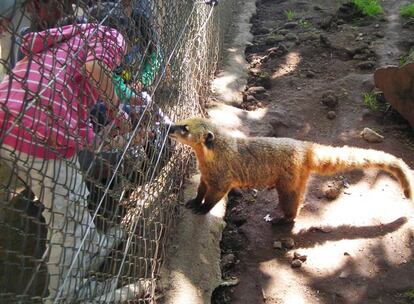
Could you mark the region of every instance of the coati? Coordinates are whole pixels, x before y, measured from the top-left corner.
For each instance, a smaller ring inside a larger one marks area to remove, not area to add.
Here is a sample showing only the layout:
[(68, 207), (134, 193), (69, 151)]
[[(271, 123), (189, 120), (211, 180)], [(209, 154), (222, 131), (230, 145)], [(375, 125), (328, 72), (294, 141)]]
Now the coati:
[(292, 222), (298, 214), (304, 196), (309, 175), (314, 172), (320, 175), (330, 175), (340, 172), (354, 169), (375, 168), (381, 169), (395, 176), (403, 188), (404, 194), (407, 198), (412, 199), (413, 193), (410, 169), (404, 161), (384, 152), (374, 150), (349, 147), (334, 147), (288, 138), (272, 138), (260, 137), (242, 138), (234, 137), (224, 132), (210, 120), (203, 118), (191, 118), (177, 123), (170, 126), (169, 136), (179, 142), (190, 146), (194, 151), (198, 160), (201, 178), (196, 197), (188, 202), (186, 206), (198, 214), (206, 214), (233, 188), (276, 188), (279, 196), (280, 205), (285, 217), (284, 222)]

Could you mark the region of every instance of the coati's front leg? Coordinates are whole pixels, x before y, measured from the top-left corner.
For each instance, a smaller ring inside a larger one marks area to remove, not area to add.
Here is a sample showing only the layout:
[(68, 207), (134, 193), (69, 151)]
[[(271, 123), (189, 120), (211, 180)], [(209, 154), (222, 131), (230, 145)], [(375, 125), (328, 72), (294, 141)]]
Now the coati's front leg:
[(199, 183), (197, 191), (197, 195), (195, 198), (188, 201), (185, 206), (190, 209), (195, 209), (199, 208), (202, 204), (202, 202), (207, 191), (207, 186), (205, 182), (201, 179), (200, 178), (200, 183)]
[(197, 214), (204, 215), (208, 213), (227, 193), (229, 189), (223, 190), (225, 189), (208, 189), (204, 199), (204, 203), (196, 208), (193, 208), (193, 212)]

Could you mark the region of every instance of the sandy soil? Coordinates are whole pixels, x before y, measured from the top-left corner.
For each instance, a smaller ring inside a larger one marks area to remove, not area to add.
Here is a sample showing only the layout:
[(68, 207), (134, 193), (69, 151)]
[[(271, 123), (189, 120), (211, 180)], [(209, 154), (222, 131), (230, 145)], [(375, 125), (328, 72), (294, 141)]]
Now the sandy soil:
[[(328, 178), (313, 177), (309, 184), (304, 206), (294, 225), (289, 227), (271, 224), (263, 219), (267, 214), (275, 218), (279, 213), (277, 192), (265, 190), (248, 190), (235, 193), (230, 197), (226, 218), (227, 224), (221, 244), (223, 278), (237, 278), (240, 282), (235, 286), (216, 289), (211, 303), (414, 303), (414, 231), (413, 204), (404, 198), (401, 190), (394, 178), (373, 170), (357, 171)], [(250, 135), (290, 137), (334, 145), (349, 145), (386, 151), (402, 158), (414, 169), (414, 146), (413, 131), (402, 118), (385, 104), (381, 104), (380, 110), (373, 110), (364, 105), (362, 94), (374, 90), (372, 71), (385, 64), (398, 64), (400, 56), (404, 55), (414, 43), (412, 28), (406, 27), (397, 14), (401, 1), (384, 1), (385, 16), (377, 18), (361, 18), (352, 10), (336, 1), (326, 0), (313, 1), (309, 0), (258, 0), (257, 13), (252, 19), (253, 44), (246, 49), (246, 57), (250, 64), (249, 87), (264, 86), (265, 92), (246, 91), (245, 100), (240, 107), (254, 114), (240, 116)], [(380, 143), (369, 143), (360, 138), (360, 132), (366, 127), (374, 129), (386, 138)], [(306, 260), (297, 268), (291, 267), (294, 253), (306, 256)], [(328, 199), (325, 189), (338, 189), (338, 196)], [(286, 237), (295, 242), (286, 248)]]

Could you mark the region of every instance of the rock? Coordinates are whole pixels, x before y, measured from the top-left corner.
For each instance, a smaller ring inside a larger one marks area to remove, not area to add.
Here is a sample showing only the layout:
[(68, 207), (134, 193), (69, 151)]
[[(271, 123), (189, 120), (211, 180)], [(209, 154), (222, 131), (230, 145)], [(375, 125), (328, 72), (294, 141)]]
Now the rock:
[(266, 53), (268, 53), (268, 54), (272, 52), (277, 52), (279, 49), (279, 47), (272, 47), (268, 49), (267, 48)]
[(246, 95), (246, 97), (245, 102), (252, 103), (256, 102), (257, 100), (254, 96), (250, 95)]
[(247, 92), (251, 94), (258, 94), (265, 93), (266, 91), (266, 89), (262, 86), (256, 86), (248, 88)]
[(239, 280), (238, 278), (234, 277), (235, 278), (227, 279), (222, 281), (219, 286), (223, 287), (227, 287), (234, 286), (238, 285), (240, 281)]
[(333, 119), (337, 118), (335, 117), (337, 116), (335, 111), (329, 111), (327, 114), (327, 118), (332, 120)]
[(334, 91), (328, 90), (322, 94), (321, 101), (322, 104), (327, 107), (333, 109), (337, 107), (338, 103), (338, 98), (335, 93)]
[(278, 31), (278, 35), (279, 34), (284, 36), (289, 33), (289, 30), (285, 29), (282, 29)]
[(286, 34), (285, 38), (287, 39), (285, 40), (292, 41), (298, 41), (299, 39), (297, 35), (293, 33), (289, 33), (287, 34)]
[(282, 35), (272, 35), (268, 37), (265, 40), (265, 44), (268, 45), (274, 45), (285, 40), (285, 37)]
[(375, 64), (374, 62), (370, 61), (364, 61), (366, 62), (362, 62), (358, 64), (358, 68), (360, 68), (362, 70), (368, 70), (374, 68)]
[(294, 259), (291, 263), (291, 267), (294, 268), (300, 268), (302, 266), (302, 262), (298, 259)]
[(249, 70), (252, 75), (257, 76), (261, 71), (261, 69), (259, 68), (250, 68), (250, 70)]
[(290, 29), (297, 28), (298, 26), (298, 22), (288, 22), (284, 24), (284, 28), (286, 29)]
[(273, 244), (273, 248), (274, 248), (278, 250), (279, 250), (283, 249), (282, 242), (278, 241), (275, 241)]
[(379, 134), (373, 130), (369, 128), (364, 128), (362, 132), (360, 134), (363, 139), (371, 143), (379, 143), (383, 141), (385, 137)]
[(233, 253), (229, 253), (229, 254), (224, 255), (221, 260), (221, 268), (224, 269), (228, 269), (235, 265), (236, 258), (235, 260), (235, 255)]
[(414, 88), (414, 63), (408, 63), (399, 68), (400, 67), (390, 66), (377, 69), (374, 73), (374, 79), (376, 87), (380, 89), (384, 94), (386, 101), (392, 105), (391, 106), (409, 122), (412, 128), (414, 128), (414, 110), (413, 112), (414, 104), (413, 94)]
[(284, 248), (288, 249), (292, 249), (295, 245), (295, 243), (293, 239), (291, 238), (284, 238), (286, 239), (282, 239), (282, 244)]
[(384, 38), (385, 36), (385, 34), (381, 32), (377, 32), (376, 34), (375, 32), (375, 36), (379, 38)]
[(336, 182), (330, 182), (323, 185), (322, 186), (322, 192), (325, 197), (330, 200), (336, 199), (341, 193), (343, 187), (343, 183), (338, 181), (334, 181)]
[(294, 252), (294, 259), (300, 260), (301, 262), (305, 262), (307, 260), (307, 256), (305, 255), (301, 255), (300, 253), (296, 252)]
[(339, 275), (339, 278), (344, 279), (348, 277), (349, 276), (349, 272), (346, 270), (342, 271)]

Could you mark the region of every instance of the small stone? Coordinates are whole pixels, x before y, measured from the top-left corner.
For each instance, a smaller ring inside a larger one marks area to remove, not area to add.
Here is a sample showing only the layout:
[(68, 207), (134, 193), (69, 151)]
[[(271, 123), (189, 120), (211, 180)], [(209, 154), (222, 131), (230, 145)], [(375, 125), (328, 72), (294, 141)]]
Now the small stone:
[(262, 86), (256, 86), (248, 88), (247, 92), (253, 94), (258, 94), (265, 93), (266, 91), (266, 89)]
[(278, 31), (278, 35), (279, 34), (284, 36), (289, 33), (289, 30), (285, 29), (282, 29)]
[(301, 255), (300, 253), (296, 252), (294, 252), (294, 259), (300, 260), (301, 262), (305, 262), (307, 260), (307, 256), (305, 255)]
[(342, 190), (343, 186), (343, 184), (338, 182), (329, 182), (331, 183), (324, 184), (322, 187), (322, 191), (325, 197), (330, 200), (336, 199), (340, 194)]
[(338, 98), (334, 92), (330, 90), (328, 90), (322, 94), (321, 101), (321, 103), (327, 107), (332, 109), (337, 107), (338, 103)]
[(375, 64), (374, 62), (370, 61), (364, 61), (366, 62), (362, 62), (358, 64), (358, 68), (360, 68), (362, 70), (368, 70), (374, 68)]
[(299, 40), (297, 35), (293, 33), (289, 33), (287, 34), (286, 34), (285, 38), (287, 39), (285, 40), (292, 41), (297, 41)]
[(257, 189), (253, 189), (251, 190), (252, 196), (256, 198), (258, 193), (258, 190)]
[(230, 279), (227, 279), (221, 282), (219, 286), (226, 287), (234, 286), (239, 284), (240, 280), (238, 278), (234, 277)]
[(246, 102), (248, 102), (252, 103), (256, 101), (256, 98), (255, 97), (251, 95), (247, 95), (246, 98)]
[(286, 29), (290, 29), (297, 28), (298, 26), (298, 22), (288, 22), (284, 24), (284, 28)]
[(377, 32), (376, 34), (375, 32), (375, 36), (378, 38), (384, 38), (385, 36), (385, 34), (380, 32)]
[(375, 24), (374, 26), (375, 28), (379, 28), (380, 25), (379, 24)]
[(294, 259), (291, 263), (291, 267), (294, 268), (300, 268), (302, 266), (302, 262), (298, 259)]
[(287, 248), (288, 249), (292, 249), (295, 245), (295, 243), (293, 239), (291, 238), (284, 238), (286, 239), (282, 239), (282, 243), (283, 247)]
[(329, 111), (327, 114), (327, 118), (332, 120), (333, 119), (337, 118), (335, 117), (337, 116), (335, 111)]
[(251, 74), (256, 76), (257, 75), (261, 72), (261, 69), (259, 68), (252, 68), (249, 70)]
[(277, 52), (279, 49), (279, 47), (272, 47), (266, 50), (266, 51), (268, 54), (272, 52)]
[(268, 45), (274, 45), (285, 40), (285, 37), (282, 35), (270, 35), (272, 36), (267, 37), (265, 41), (265, 44)]
[(274, 248), (278, 250), (282, 249), (283, 248), (282, 244), (283, 243), (279, 241), (275, 241), (273, 244), (273, 248)]
[(339, 278), (344, 279), (348, 277), (349, 275), (348, 271), (345, 270), (341, 272), (339, 276)]
[(364, 128), (362, 132), (360, 134), (362, 138), (368, 142), (373, 143), (379, 143), (383, 141), (385, 137), (379, 134), (373, 130), (369, 128)]
[(221, 262), (221, 268), (223, 269), (227, 269), (232, 267), (235, 263), (235, 255), (232, 253), (230, 253), (223, 256)]

